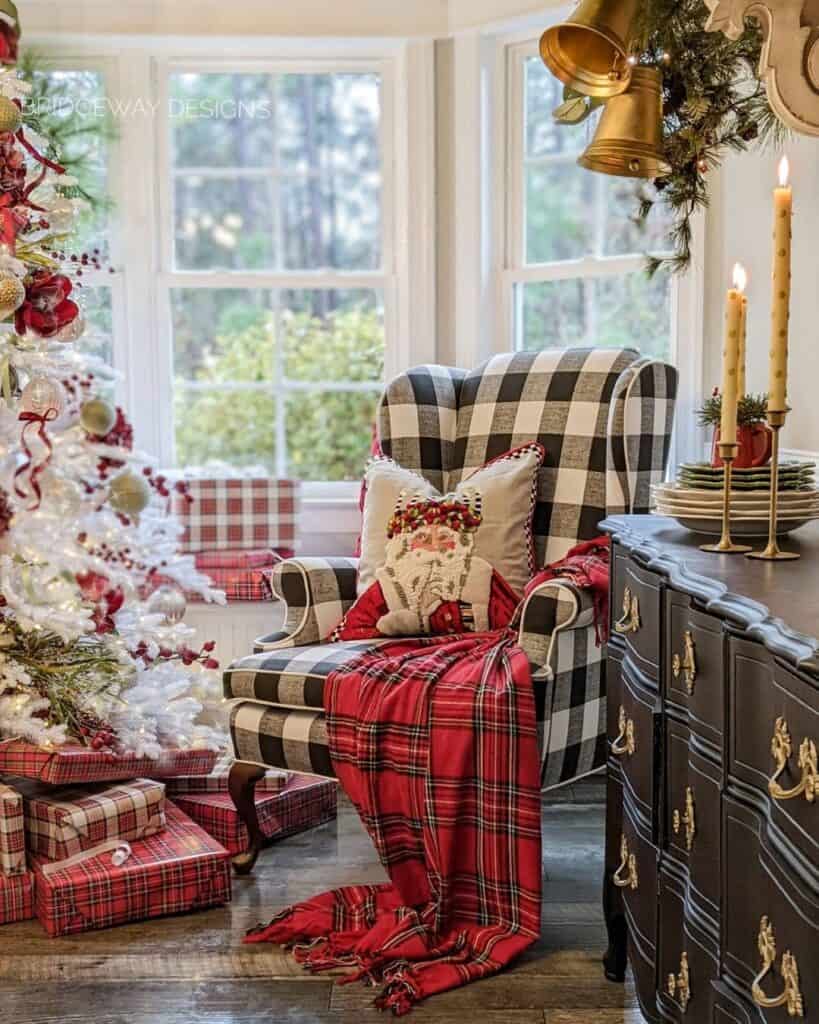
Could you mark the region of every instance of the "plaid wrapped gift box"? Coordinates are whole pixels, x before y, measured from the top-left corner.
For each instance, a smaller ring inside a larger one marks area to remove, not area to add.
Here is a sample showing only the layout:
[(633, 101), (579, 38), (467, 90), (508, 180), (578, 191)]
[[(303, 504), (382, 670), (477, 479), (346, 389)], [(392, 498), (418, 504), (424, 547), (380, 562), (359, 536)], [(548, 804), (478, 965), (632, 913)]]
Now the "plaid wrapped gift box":
[(292, 551), (297, 548), (296, 535), (301, 485), (296, 480), (238, 479), (196, 479), (189, 481), (189, 494), (193, 501), (188, 501), (182, 494), (176, 497), (174, 509), (184, 528), (180, 549), (187, 554), (206, 551), (265, 548)]
[(83, 861), (72, 866), (44, 873), (45, 859), (36, 855), (31, 858), (35, 876), (35, 912), (47, 933), (55, 937), (225, 904), (231, 899), (231, 877), (229, 856), (226, 850), (175, 806), (167, 804), (167, 827), (163, 832), (132, 844), (130, 857), (120, 866), (113, 865), (110, 854)]
[(34, 876), (32, 872), (27, 871), (22, 874), (8, 877), (0, 873), (0, 925), (10, 924), (34, 918)]
[(0, 876), (16, 876), (26, 872), (25, 834), (24, 825), (23, 796), (9, 786), (0, 783)]
[(45, 792), (26, 796), (26, 829), (30, 851), (53, 861), (64, 861), (84, 851), (90, 851), (113, 840), (129, 841), (142, 840), (165, 829), (165, 786), (160, 782), (148, 780), (135, 780), (115, 787), (92, 791), (75, 789), (61, 792), (54, 797)]
[(216, 752), (207, 750), (167, 750), (157, 759), (127, 755), (120, 756), (91, 750), (83, 746), (70, 744), (51, 748), (39, 747), (21, 740), (0, 742), (0, 775), (5, 774), (34, 779), (54, 785), (70, 785), (127, 780), (138, 778), (162, 779), (178, 775), (210, 774), (219, 756)]
[[(229, 774), (232, 765), (230, 761), (219, 762), (210, 775), (182, 776), (167, 780), (166, 785), (167, 795), (175, 799), (177, 794), (186, 794), (227, 793)], [(281, 792), (289, 779), (289, 773), (271, 768), (256, 785), (256, 793), (271, 794)]]
[[(257, 793), (256, 806), (261, 831), (267, 839), (278, 839), (308, 830), (336, 817), (337, 809), (337, 781), (293, 774), (284, 789), (278, 794)], [(240, 819), (229, 794), (210, 793), (175, 795), (172, 801), (204, 829), (234, 856), (247, 849), (249, 841), (247, 830)]]

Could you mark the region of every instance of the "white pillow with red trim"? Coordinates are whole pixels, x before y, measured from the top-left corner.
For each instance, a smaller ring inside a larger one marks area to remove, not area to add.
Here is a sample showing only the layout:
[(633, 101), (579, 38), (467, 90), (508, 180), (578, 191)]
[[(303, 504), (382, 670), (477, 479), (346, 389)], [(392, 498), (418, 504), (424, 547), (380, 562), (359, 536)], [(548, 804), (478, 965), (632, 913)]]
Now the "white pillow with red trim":
[(450, 494), (441, 495), (423, 477), (384, 457), (373, 459), (367, 470), (357, 601), (336, 633), (340, 639), (489, 630), (508, 624), (520, 596), (534, 572), (532, 521), (537, 496), (538, 476), (545, 455), (542, 445), (532, 442), (502, 455), (470, 474)]

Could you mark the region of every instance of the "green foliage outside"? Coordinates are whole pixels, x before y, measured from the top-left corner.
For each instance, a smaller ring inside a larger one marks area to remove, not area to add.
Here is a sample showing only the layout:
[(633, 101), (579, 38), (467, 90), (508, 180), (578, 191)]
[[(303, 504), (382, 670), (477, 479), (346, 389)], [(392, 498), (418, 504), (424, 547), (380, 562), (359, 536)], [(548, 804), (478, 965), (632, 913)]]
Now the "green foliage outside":
[[(307, 311), (284, 310), (278, 318), (268, 310), (237, 303), (226, 308), (192, 376), (177, 381), (176, 430), (177, 464), (184, 466), (224, 460), (235, 465), (264, 465), (272, 474), (281, 470), (304, 480), (353, 480), (360, 477), (367, 456), (383, 370), (384, 341), (382, 317), (376, 308), (360, 305), (343, 308), (320, 318)], [(332, 381), (373, 384), (364, 391), (332, 391)], [(186, 300), (179, 303), (176, 331), (184, 336)], [(273, 396), (276, 366), (285, 385)], [(224, 381), (238, 382), (235, 388), (225, 389)], [(285, 453), (278, 450), (277, 441), (285, 441)]]

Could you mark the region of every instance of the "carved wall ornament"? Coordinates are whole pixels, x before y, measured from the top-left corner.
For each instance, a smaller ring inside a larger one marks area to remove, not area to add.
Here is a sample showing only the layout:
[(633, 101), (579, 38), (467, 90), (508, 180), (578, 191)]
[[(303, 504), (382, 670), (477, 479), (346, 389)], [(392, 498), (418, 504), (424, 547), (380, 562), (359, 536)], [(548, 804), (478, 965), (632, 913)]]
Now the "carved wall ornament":
[(771, 107), (787, 126), (800, 133), (819, 136), (819, 11), (813, 0), (704, 0), (711, 12), (706, 28), (710, 31), (721, 31), (731, 39), (737, 39), (743, 34), (745, 17), (753, 17), (760, 22), (765, 42), (761, 56), (759, 76), (765, 82)]

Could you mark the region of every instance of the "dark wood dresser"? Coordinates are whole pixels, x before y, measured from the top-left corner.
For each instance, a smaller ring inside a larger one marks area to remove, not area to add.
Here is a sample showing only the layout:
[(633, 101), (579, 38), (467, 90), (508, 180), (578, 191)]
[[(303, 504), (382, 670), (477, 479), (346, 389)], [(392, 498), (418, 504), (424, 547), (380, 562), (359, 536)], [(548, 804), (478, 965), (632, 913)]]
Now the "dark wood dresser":
[(601, 527), (612, 536), (612, 633), (608, 651), (608, 802), (604, 904), (611, 943), (604, 964), (611, 980), (623, 980), (628, 957), (643, 1015), (650, 1021), (683, 1021), (695, 1024), (754, 1024), (804, 1019), (819, 1024), (819, 766), (819, 523), (798, 533), (786, 546), (802, 552), (803, 560), (779, 565), (699, 552), (697, 538), (666, 518), (610, 517)]

